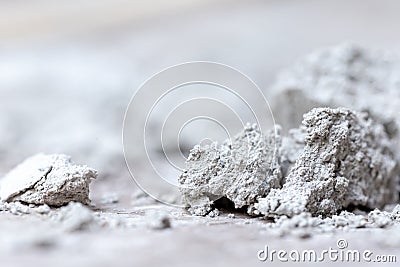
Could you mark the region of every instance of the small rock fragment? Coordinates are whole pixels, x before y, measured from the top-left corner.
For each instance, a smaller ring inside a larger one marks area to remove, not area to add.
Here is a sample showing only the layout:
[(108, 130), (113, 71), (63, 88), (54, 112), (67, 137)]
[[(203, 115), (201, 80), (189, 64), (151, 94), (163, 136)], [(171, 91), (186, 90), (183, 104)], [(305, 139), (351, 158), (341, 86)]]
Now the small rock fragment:
[(304, 115), (303, 123), (306, 131), (305, 146), (304, 150), (289, 173), (281, 189), (272, 189), (265, 198), (261, 198), (254, 207), (263, 214), (277, 214), (291, 216), (305, 212), (309, 212), (314, 215), (321, 215), (326, 216), (335, 214), (339, 210), (351, 204), (355, 206), (359, 205), (371, 208), (381, 207), (396, 200), (397, 196), (396, 184), (398, 183), (398, 177), (394, 172), (396, 165), (393, 155), (390, 151), (390, 143), (381, 125), (373, 123), (371, 119), (364, 113), (354, 112), (348, 109), (340, 108), (336, 109), (324, 108), (317, 108)]
[(180, 189), (183, 196), (183, 201), (188, 205), (189, 210), (192, 214), (204, 216), (212, 210), (213, 201), (221, 197), (225, 197), (233, 203), (235, 208), (241, 208), (247, 206), (252, 206), (258, 197), (265, 196), (271, 189), (279, 186), (281, 178), (281, 173), (277, 155), (277, 150), (280, 140), (275, 136), (275, 132), (271, 131), (264, 136), (255, 125), (247, 125), (243, 131), (232, 140), (226, 140), (220, 147), (215, 143), (204, 146), (195, 146), (191, 151), (186, 163), (187, 170), (179, 177)]
[(59, 209), (56, 213), (54, 217), (57, 222), (60, 223), (63, 230), (70, 232), (88, 230), (96, 226), (95, 216), (92, 210), (80, 203), (76, 202), (71, 202), (66, 206)]
[(29, 158), (7, 174), (1, 181), (0, 188), (0, 199), (8, 202), (19, 201), (29, 204), (41, 205), (46, 204), (50, 206), (61, 206), (67, 204), (72, 201), (80, 202), (86, 204), (90, 204), (89, 193), (89, 185), (91, 181), (97, 177), (97, 171), (86, 166), (79, 166), (74, 164), (68, 155), (49, 155), (39, 154)]
[(0, 201), (0, 213), (1, 211), (6, 212), (8, 212), (15, 215), (29, 214), (33, 211), (32, 210), (30, 207), (19, 202), (17, 202), (9, 203)]
[(368, 214), (368, 219), (370, 223), (377, 227), (382, 228), (386, 227), (392, 224), (393, 222), (392, 218), (390, 213), (385, 211), (381, 211), (377, 209), (375, 209)]
[(351, 212), (346, 211), (342, 211), (339, 215), (334, 215), (330, 218), (325, 218), (324, 223), (331, 225), (332, 225), (336, 228), (354, 229), (367, 227), (369, 224), (368, 220), (367, 220), (366, 216), (361, 215), (357, 215)]
[(35, 211), (40, 214), (48, 214), (51, 210), (49, 206), (45, 204), (43, 205), (42, 205), (38, 207), (34, 208)]
[(391, 213), (391, 219), (398, 223), (400, 223), (400, 204), (397, 204), (393, 209)]
[(211, 210), (207, 215), (208, 217), (213, 218), (219, 216), (220, 212), (218, 209), (215, 208)]
[[(274, 223), (267, 224), (267, 228), (273, 229), (278, 236), (284, 236), (290, 234), (302, 238), (306, 238), (310, 237), (314, 233), (315, 233), (314, 229), (321, 226), (323, 224), (323, 220), (317, 217), (313, 217), (310, 213), (305, 212), (294, 216), (290, 218), (286, 216), (278, 216)], [(330, 230), (333, 228), (329, 226)]]
[(165, 229), (171, 227), (171, 223), (169, 215), (165, 212), (159, 210), (157, 211), (151, 211), (146, 214), (147, 224), (148, 227), (152, 229), (159, 230)]

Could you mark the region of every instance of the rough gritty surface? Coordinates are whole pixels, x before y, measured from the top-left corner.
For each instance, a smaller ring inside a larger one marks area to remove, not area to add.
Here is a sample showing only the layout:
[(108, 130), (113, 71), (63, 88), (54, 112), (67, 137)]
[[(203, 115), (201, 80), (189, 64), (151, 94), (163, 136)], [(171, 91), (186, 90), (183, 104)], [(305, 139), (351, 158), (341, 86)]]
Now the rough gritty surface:
[(303, 151), (305, 146), (305, 142), (306, 132), (304, 128), (296, 128), (289, 130), (288, 136), (282, 136), (282, 143), (279, 149), (280, 164), (282, 172), (283, 179), (281, 183), (282, 185), (286, 182), (286, 177), (293, 166)]
[(263, 214), (277, 213), (291, 216), (304, 212), (309, 212), (315, 215), (333, 215), (339, 210), (350, 205), (371, 208), (382, 207), (397, 200), (398, 194), (396, 186), (398, 182), (398, 176), (396, 172), (396, 162), (390, 147), (390, 143), (382, 126), (372, 121), (366, 114), (354, 112), (348, 109), (317, 108), (304, 115), (303, 122), (306, 134), (305, 139), (306, 144), (303, 151), (288, 175), (282, 189), (272, 189), (266, 198), (260, 199), (256, 207)]
[(268, 193), (271, 189), (279, 186), (281, 178), (281, 173), (277, 156), (277, 149), (280, 145), (280, 141), (273, 130), (264, 136), (255, 125), (251, 126), (247, 125), (245, 129), (232, 140), (227, 140), (220, 147), (215, 143), (205, 147), (197, 146), (192, 149), (186, 163), (187, 170), (181, 175), (179, 180), (183, 197), (183, 201), (189, 206), (189, 211), (196, 215), (207, 215), (212, 209), (213, 201), (221, 197), (225, 197), (234, 203), (235, 208), (241, 208), (249, 205), (249, 212), (251, 212), (251, 207), (259, 197), (261, 197)]
[(38, 154), (27, 159), (6, 175), (0, 182), (0, 196), (1, 200), (9, 202), (18, 201), (30, 204), (41, 205), (46, 204), (52, 206), (61, 206), (67, 204), (72, 201), (79, 202), (86, 204), (90, 203), (89, 194), (89, 185), (93, 179), (97, 178), (97, 171), (86, 166), (75, 165), (69, 156), (56, 154), (50, 155)]

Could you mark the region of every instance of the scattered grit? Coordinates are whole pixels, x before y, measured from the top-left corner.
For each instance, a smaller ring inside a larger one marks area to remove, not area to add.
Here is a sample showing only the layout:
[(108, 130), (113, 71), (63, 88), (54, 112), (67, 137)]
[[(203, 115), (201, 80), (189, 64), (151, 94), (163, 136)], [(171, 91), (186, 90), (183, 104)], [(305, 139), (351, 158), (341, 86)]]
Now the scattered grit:
[[(213, 200), (221, 197), (233, 202), (235, 208), (246, 207), (248, 215), (261, 214), (274, 219), (279, 226), (279, 221), (314, 216), (320, 220), (340, 214), (352, 220), (347, 213), (340, 212), (354, 207), (369, 211), (398, 201), (398, 188), (399, 178), (396, 169), (397, 165), (390, 141), (382, 125), (373, 121), (367, 113), (362, 113), (343, 108), (317, 108), (304, 115), (303, 125), (298, 129), (293, 129), (288, 137), (281, 137), (279, 131), (271, 132), (264, 135), (254, 126), (246, 127), (231, 143), (227, 141), (219, 147), (215, 144), (203, 147), (196, 146), (191, 152), (187, 162), (187, 169), (180, 177), (181, 189), (184, 200), (192, 214), (199, 215), (215, 214), (212, 210), (218, 207)], [(384, 215), (398, 222), (398, 217), (392, 217)], [(398, 215), (398, 206), (394, 212)], [(375, 211), (370, 216), (379, 212)]]

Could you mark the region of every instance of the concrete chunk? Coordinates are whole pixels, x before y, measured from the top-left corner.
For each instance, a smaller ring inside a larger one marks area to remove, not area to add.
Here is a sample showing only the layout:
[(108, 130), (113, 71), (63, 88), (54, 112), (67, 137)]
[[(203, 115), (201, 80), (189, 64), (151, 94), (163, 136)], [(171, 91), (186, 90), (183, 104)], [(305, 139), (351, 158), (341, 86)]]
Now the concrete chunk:
[(97, 178), (97, 171), (86, 166), (75, 165), (69, 156), (56, 154), (50, 155), (39, 154), (29, 158), (7, 174), (1, 181), (0, 186), (0, 200), (9, 202), (18, 201), (28, 204), (56, 206), (61, 206), (67, 204), (72, 201), (88, 204), (90, 202), (89, 195), (89, 185), (93, 179)]
[(251, 126), (249, 125), (232, 140), (227, 140), (220, 146), (215, 143), (205, 146), (195, 146), (191, 151), (186, 164), (187, 169), (179, 178), (183, 200), (188, 206), (191, 213), (197, 215), (205, 215), (211, 211), (214, 201), (221, 197), (225, 197), (234, 203), (235, 208), (249, 207), (249, 213), (252, 206), (258, 198), (264, 196), (273, 188), (279, 187), (281, 176), (281, 172), (278, 160), (277, 153), (280, 142), (280, 138), (275, 136), (275, 132), (271, 131), (264, 136), (255, 125)]
[(397, 200), (397, 191), (395, 186), (398, 182), (398, 178), (395, 172), (396, 162), (390, 148), (390, 143), (382, 125), (375, 123), (364, 113), (359, 113), (343, 108), (334, 109), (328, 108), (316, 108), (305, 114), (303, 122), (306, 132), (304, 149), (294, 166), (289, 172), (281, 189), (272, 189), (266, 197), (258, 200), (260, 201), (254, 207), (263, 214), (278, 214), (290, 216), (304, 212), (309, 212), (314, 215), (331, 215), (350, 205), (358, 205), (370, 208), (380, 207)]

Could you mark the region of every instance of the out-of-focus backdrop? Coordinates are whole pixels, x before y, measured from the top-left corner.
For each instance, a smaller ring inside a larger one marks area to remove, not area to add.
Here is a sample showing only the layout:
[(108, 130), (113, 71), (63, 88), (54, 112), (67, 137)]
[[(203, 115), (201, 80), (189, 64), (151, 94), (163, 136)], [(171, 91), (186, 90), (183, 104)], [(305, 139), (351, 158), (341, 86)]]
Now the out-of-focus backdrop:
[(0, 1), (0, 176), (26, 157), (38, 152), (70, 154), (74, 160), (88, 164), (98, 169), (102, 176), (128, 177), (123, 158), (121, 133), (124, 113), (132, 95), (145, 80), (162, 69), (179, 63), (196, 60), (214, 61), (229, 65), (245, 73), (259, 85), (268, 99), (271, 93), (270, 86), (279, 71), (290, 65), (298, 58), (318, 48), (345, 42), (354, 42), (374, 48), (400, 50), (400, 37), (396, 32), (395, 26), (400, 24), (400, 3), (395, 0), (376, 1), (372, 0), (296, 1), (222, 1), (203, 0), (181, 1), (146, 1), (110, 0), (52, 1), (48, 0), (30, 1)]

